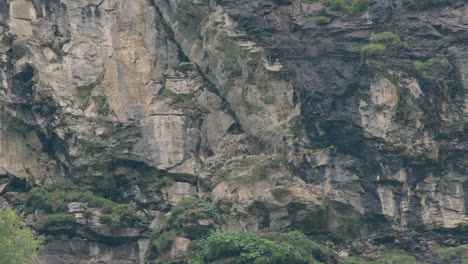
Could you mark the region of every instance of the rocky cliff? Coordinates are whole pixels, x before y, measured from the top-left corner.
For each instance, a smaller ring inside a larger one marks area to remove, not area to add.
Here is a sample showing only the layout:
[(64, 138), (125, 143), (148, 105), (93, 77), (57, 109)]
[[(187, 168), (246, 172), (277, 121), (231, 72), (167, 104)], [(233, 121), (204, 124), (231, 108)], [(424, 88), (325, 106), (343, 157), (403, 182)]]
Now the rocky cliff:
[[(26, 207), (29, 223), (38, 231), (52, 236), (40, 253), (42, 263), (145, 263), (151, 231), (157, 229), (166, 213), (185, 198), (194, 197), (209, 201), (220, 209), (221, 229), (296, 231), (334, 241), (337, 249), (351, 250), (346, 241), (409, 246), (414, 240), (423, 242), (411, 250), (421, 253), (433, 241), (457, 246), (467, 242), (468, 179), (466, 156), (466, 128), (468, 76), (468, 10), (463, 0), (321, 1), (295, 0), (1, 0), (0, 11), (0, 206)], [(191, 237), (179, 235), (170, 257), (185, 254)], [(205, 219), (198, 219), (198, 228), (213, 224)], [(45, 203), (63, 202), (64, 206)]]

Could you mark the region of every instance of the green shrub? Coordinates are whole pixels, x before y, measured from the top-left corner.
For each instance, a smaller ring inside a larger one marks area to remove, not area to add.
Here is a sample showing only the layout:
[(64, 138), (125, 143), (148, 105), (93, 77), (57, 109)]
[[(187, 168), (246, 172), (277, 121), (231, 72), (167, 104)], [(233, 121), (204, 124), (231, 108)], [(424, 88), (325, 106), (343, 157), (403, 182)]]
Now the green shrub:
[(362, 12), (364, 11), (370, 6), (375, 3), (375, 0), (355, 0), (351, 3), (348, 3), (343, 0), (325, 0), (324, 5), (334, 10), (340, 11), (352, 16), (358, 15)]
[(388, 48), (392, 51), (403, 49), (408, 49), (409, 45), (406, 43), (401, 41), (400, 37), (390, 32), (385, 32), (377, 34), (373, 38), (373, 43), (366, 45), (361, 48), (361, 57), (365, 58), (370, 57), (382, 55)]
[(370, 261), (360, 257), (351, 256), (353, 257), (345, 257), (341, 258), (339, 263), (342, 264), (381, 264), (381, 263), (374, 261)]
[(362, 47), (361, 50), (361, 56), (363, 57), (367, 57), (378, 56), (384, 53), (386, 49), (386, 47), (382, 44), (369, 44), (367, 45)]
[(424, 9), (432, 6), (433, 8), (435, 5), (437, 3), (433, 1), (435, 0), (412, 0), (413, 3), (417, 9)]
[(85, 217), (88, 218), (89, 218), (94, 214), (92, 210), (88, 209), (85, 209), (84, 214)]
[(468, 247), (438, 247), (437, 250), (439, 258), (444, 261), (449, 261), (453, 259), (468, 259)]
[(168, 187), (174, 184), (174, 182), (175, 182), (173, 178), (166, 176), (162, 178), (158, 183), (159, 187), (161, 188)]
[(169, 251), (171, 248), (174, 240), (177, 235), (174, 231), (168, 231), (159, 235), (156, 239), (152, 240), (152, 246), (154, 246), (157, 250), (157, 251), (161, 253)]
[(422, 264), (418, 261), (412, 256), (408, 255), (405, 251), (401, 250), (388, 249), (382, 248), (374, 250), (370, 256), (371, 260), (367, 260), (361, 257), (351, 256), (353, 257), (341, 257), (339, 263), (342, 264)]
[[(175, 206), (163, 220), (151, 236), (151, 246), (147, 253), (147, 261), (153, 260), (161, 256), (169, 250), (175, 237), (179, 236), (186, 237), (193, 240), (203, 237), (211, 230), (217, 228), (220, 220), (218, 210), (211, 203), (195, 198), (187, 198)], [(197, 220), (208, 220), (212, 221), (212, 224), (206, 225), (199, 225)]]
[(327, 17), (323, 16), (320, 16), (316, 18), (316, 23), (319, 25), (323, 25), (329, 23), (329, 19)]
[(422, 264), (422, 263), (418, 261), (412, 256), (406, 255), (406, 252), (402, 252), (392, 253), (388, 253), (382, 256), (379, 260), (383, 264), (409, 264), (407, 263), (416, 264)]
[(420, 61), (416, 61), (414, 62), (414, 66), (418, 71), (423, 72), (424, 72), (430, 67), (438, 61), (434, 58), (430, 58), (432, 59), (429, 59), (425, 62)]
[[(253, 263), (264, 264), (262, 263), (277, 264), (298, 264), (321, 263), (317, 261), (323, 261), (327, 263), (337, 263), (331, 262), (328, 255), (333, 253), (322, 253), (327, 256), (324, 260), (315, 259), (316, 253), (323, 248), (297, 231), (286, 234), (269, 234), (275, 237), (274, 240), (263, 238), (257, 232), (215, 231), (197, 242), (197, 250), (190, 257), (189, 264), (230, 263), (237, 263), (242, 264)], [(338, 259), (334, 256), (335, 261)]]
[[(161, 233), (166, 231), (175, 230), (180, 235), (188, 236), (188, 235), (184, 230), (192, 223), (196, 223), (197, 220), (207, 219), (212, 220), (215, 224), (219, 222), (219, 213), (217, 209), (210, 203), (206, 201), (201, 200), (197, 198), (187, 198), (181, 202), (175, 207), (171, 210), (169, 216), (164, 219), (161, 223), (159, 227), (155, 232), (155, 234)], [(205, 232), (201, 232), (198, 236), (202, 236), (206, 234), (207, 230)]]
[(57, 214), (53, 214), (42, 218), (34, 225), (35, 229), (43, 233), (53, 234), (56, 235), (61, 234), (65, 234), (71, 236), (75, 235), (76, 231), (75, 224), (76, 226), (76, 221), (74, 216), (69, 214), (63, 213), (59, 213)]
[[(100, 218), (105, 222), (112, 225), (114, 227), (143, 227), (144, 225), (142, 219), (136, 214), (136, 209), (127, 204), (120, 204), (98, 196), (82, 188), (65, 184), (54, 184), (33, 188), (30, 192), (25, 205), (25, 212), (32, 212), (37, 209), (41, 209), (49, 213), (68, 213), (68, 204), (71, 202), (78, 202), (87, 203), (89, 207), (102, 209), (104, 215)], [(90, 213), (85, 210), (85, 215), (91, 216)]]
[(374, 40), (379, 43), (382, 43), (386, 45), (392, 46), (396, 48), (407, 48), (409, 47), (407, 43), (401, 41), (400, 37), (390, 32), (385, 32), (377, 34), (374, 38)]
[(162, 94), (169, 97), (173, 96), (177, 96), (178, 95), (167, 88), (163, 88), (165, 89), (162, 89)]
[(412, 256), (408, 255), (405, 251), (401, 250), (389, 249), (382, 248), (378, 250), (377, 255), (375, 259), (378, 263), (385, 264), (409, 264), (407, 263), (416, 264), (422, 264), (422, 263), (418, 261)]
[(316, 0), (301, 0), (302, 4), (303, 3), (311, 4), (316, 2)]
[(35, 238), (28, 227), (26, 225), (21, 215), (17, 215), (12, 209), (8, 208), (0, 211), (0, 264), (31, 264), (36, 263), (37, 257), (37, 250), (41, 245), (43, 240), (42, 237)]
[(191, 63), (184, 63), (173, 67), (174, 70), (186, 73), (184, 72), (196, 71), (197, 69), (195, 65)]
[(311, 240), (306, 236), (302, 233), (298, 231), (295, 231), (287, 233), (280, 233), (277, 237), (276, 241), (287, 243), (293, 246), (297, 252), (304, 256), (311, 254), (314, 258), (321, 262), (328, 263), (336, 263), (338, 260), (336, 255), (333, 251), (328, 248), (321, 245)]
[(108, 214), (104, 214), (100, 216), (100, 221), (104, 224), (112, 228), (118, 228), (120, 225), (120, 220), (116, 215)]
[(466, 224), (461, 222), (457, 224), (456, 227), (456, 228), (462, 232), (468, 231), (468, 224)]

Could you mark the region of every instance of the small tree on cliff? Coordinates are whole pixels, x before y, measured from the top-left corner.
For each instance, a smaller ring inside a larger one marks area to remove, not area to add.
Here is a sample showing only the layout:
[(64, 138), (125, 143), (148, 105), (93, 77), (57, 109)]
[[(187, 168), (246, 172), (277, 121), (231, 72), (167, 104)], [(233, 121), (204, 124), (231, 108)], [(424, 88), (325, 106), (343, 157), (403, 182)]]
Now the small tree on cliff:
[(35, 239), (31, 232), (26, 225), (22, 217), (17, 215), (12, 209), (8, 208), (0, 211), (0, 264), (34, 264), (37, 260), (37, 250), (41, 244), (41, 239)]

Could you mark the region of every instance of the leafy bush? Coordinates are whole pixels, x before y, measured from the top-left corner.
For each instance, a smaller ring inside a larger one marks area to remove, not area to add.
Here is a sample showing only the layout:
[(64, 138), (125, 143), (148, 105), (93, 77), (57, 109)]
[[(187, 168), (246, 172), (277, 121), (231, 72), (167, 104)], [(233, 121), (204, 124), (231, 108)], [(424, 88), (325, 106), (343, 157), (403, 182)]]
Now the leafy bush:
[(438, 247), (437, 250), (439, 258), (444, 261), (449, 261), (453, 259), (468, 259), (468, 247)]
[(303, 3), (311, 4), (316, 2), (316, 0), (301, 0), (302, 4)]
[(379, 259), (380, 263), (385, 264), (409, 264), (407, 263), (416, 264), (421, 264), (421, 262), (417, 261), (413, 256), (407, 255), (406, 251), (398, 250), (391, 250), (393, 251), (388, 251), (383, 254)]
[(369, 44), (367, 45), (362, 47), (361, 50), (361, 56), (364, 57), (368, 57), (377, 56), (382, 54), (385, 52), (386, 48), (383, 44)]
[(306, 236), (302, 233), (298, 231), (294, 231), (287, 233), (282, 233), (278, 234), (275, 240), (286, 243), (291, 244), (300, 254), (304, 256), (308, 255), (312, 255), (315, 259), (321, 262), (328, 263), (336, 263), (338, 260), (336, 255), (333, 251), (328, 248), (321, 245), (311, 240)]
[(436, 3), (434, 0), (412, 0), (413, 3), (417, 9), (422, 9), (430, 7), (432, 7), (436, 6), (437, 1)]
[(256, 263), (260, 264), (264, 263), (275, 264), (298, 264), (321, 263), (317, 261), (327, 261), (327, 263), (336, 263), (336, 256), (334, 256), (334, 262), (329, 262), (331, 257), (332, 252), (320, 253), (324, 256), (327, 255), (326, 259), (318, 259), (314, 258), (317, 252), (323, 249), (322, 247), (307, 238), (299, 232), (293, 232), (285, 234), (269, 234), (275, 237), (274, 240), (263, 238), (256, 232), (217, 231), (210, 234), (199, 241), (198, 240), (196, 253), (192, 254), (189, 260), (189, 264), (222, 263), (232, 263), (239, 264)]
[[(155, 234), (161, 233), (166, 231), (175, 230), (179, 235), (188, 236), (186, 237), (197, 238), (187, 234), (186, 230), (191, 224), (196, 223), (197, 220), (207, 219), (208, 220), (212, 220), (215, 224), (219, 222), (219, 214), (217, 209), (210, 203), (206, 201), (201, 200), (197, 198), (189, 198), (184, 200), (171, 210), (169, 216), (164, 219), (161, 223), (159, 227), (155, 232)], [(200, 237), (206, 234), (208, 230), (204, 230), (206, 231), (195, 235)]]
[(175, 182), (173, 178), (166, 176), (164, 177), (158, 182), (158, 186), (161, 188), (168, 187), (174, 184), (174, 182)]
[(422, 264), (418, 261), (412, 256), (408, 255), (406, 251), (400, 250), (391, 250), (383, 248), (379, 248), (372, 253), (370, 257), (373, 260), (367, 260), (361, 257), (344, 257), (340, 259), (340, 264)]
[(184, 73), (192, 71), (196, 71), (196, 69), (197, 69), (195, 65), (190, 63), (183, 63), (173, 67), (174, 70), (177, 71), (184, 72)]
[[(37, 209), (41, 209), (49, 213), (67, 213), (68, 209), (68, 203), (73, 202), (78, 202), (87, 203), (89, 207), (102, 209), (103, 214), (100, 220), (114, 227), (142, 227), (144, 225), (141, 219), (137, 214), (135, 208), (134, 208), (127, 204), (120, 204), (98, 196), (82, 188), (65, 184), (56, 184), (33, 188), (30, 192), (25, 205), (25, 212), (31, 212)], [(85, 215), (90, 215), (90, 212), (85, 211)]]
[[(168, 215), (160, 224), (158, 228), (153, 233), (151, 237), (151, 246), (147, 253), (146, 260), (151, 260), (160, 257), (171, 249), (173, 241), (178, 235), (192, 239), (197, 239), (203, 237), (213, 228), (217, 228), (219, 221), (219, 214), (217, 209), (211, 203), (195, 198), (189, 198), (182, 201), (170, 211)], [(205, 225), (199, 225), (198, 220), (206, 220), (211, 221), (211, 224)]]
[(84, 212), (84, 216), (87, 218), (90, 218), (94, 213), (92, 210), (88, 209), (87, 208)]
[(72, 215), (64, 213), (59, 213), (57, 214), (53, 214), (49, 216), (45, 217), (41, 219), (36, 223), (34, 227), (39, 231), (44, 233), (55, 234), (55, 235), (60, 234), (65, 234), (69, 236), (73, 236), (76, 232), (75, 225), (76, 224), (75, 217)]
[(160, 254), (164, 252), (166, 252), (170, 250), (172, 246), (172, 244), (174, 240), (177, 235), (174, 231), (169, 231), (162, 233), (155, 239), (151, 241), (153, 247), (157, 249), (157, 250)]
[(384, 33), (377, 34), (374, 38), (375, 41), (379, 43), (384, 43), (385, 45), (389, 45), (394, 47), (397, 48), (407, 48), (409, 47), (407, 43), (401, 41), (400, 37), (390, 32), (382, 32)]
[(414, 66), (418, 71), (423, 72), (427, 70), (430, 67), (438, 61), (432, 57), (431, 59), (429, 59), (425, 62), (420, 61), (416, 61), (414, 62)]
[(316, 22), (318, 25), (322, 25), (326, 24), (330, 22), (328, 18), (324, 16), (319, 16), (318, 18), (317, 16)]
[(422, 263), (418, 261), (412, 256), (408, 255), (408, 253), (403, 250), (389, 249), (383, 248), (383, 247), (376, 250), (374, 256), (372, 257), (377, 263), (382, 264), (409, 264), (407, 263), (416, 264), (420, 264)]
[(37, 258), (37, 250), (42, 243), (42, 237), (35, 239), (31, 232), (27, 227), (25, 222), (23, 220), (22, 216), (18, 216), (12, 209), (8, 208), (0, 211), (0, 264), (32, 264), (36, 262)]
[(341, 264), (380, 264), (379, 262), (373, 261), (369, 261), (363, 258), (359, 257), (356, 257), (352, 256), (354, 257), (345, 257), (341, 258), (340, 263)]
[(373, 38), (373, 43), (366, 45), (361, 48), (361, 57), (365, 58), (367, 57), (378, 56), (384, 53), (389, 47), (390, 51), (395, 51), (401, 49), (408, 49), (409, 45), (406, 43), (401, 41), (400, 37), (390, 32), (385, 32), (377, 34)]
[(362, 12), (364, 11), (370, 6), (375, 3), (375, 0), (355, 0), (351, 3), (348, 3), (343, 0), (325, 0), (324, 5), (327, 7), (331, 8), (331, 9), (340, 11), (352, 16), (358, 15)]
[(132, 227), (145, 227), (141, 219), (136, 213), (135, 209), (129, 205), (125, 204), (117, 204), (112, 210), (107, 213), (100, 216), (100, 221), (108, 225), (113, 228)]

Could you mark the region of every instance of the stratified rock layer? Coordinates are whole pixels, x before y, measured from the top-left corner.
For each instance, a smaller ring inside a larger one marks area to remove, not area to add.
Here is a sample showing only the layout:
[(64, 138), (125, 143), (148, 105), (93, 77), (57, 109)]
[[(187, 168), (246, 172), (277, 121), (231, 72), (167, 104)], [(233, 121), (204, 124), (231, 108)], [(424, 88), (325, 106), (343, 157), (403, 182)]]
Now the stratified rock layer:
[[(359, 15), (353, 16), (326, 7), (319, 1), (288, 1), (88, 0), (8, 0), (0, 2), (0, 180), (0, 206), (20, 204), (32, 186), (62, 182), (83, 186), (116, 201), (134, 204), (153, 229), (157, 227), (162, 214), (186, 197), (195, 196), (211, 199), (223, 210), (224, 228), (237, 230), (269, 228), (282, 231), (296, 229), (312, 234), (318, 233), (349, 240), (392, 230), (441, 230), (458, 238), (457, 227), (467, 224), (468, 182), (466, 167), (466, 148), (468, 11), (463, 1), (378, 1)], [(51, 241), (41, 252), (41, 263), (143, 263), (147, 235), (141, 234), (128, 243), (116, 236), (113, 244), (78, 239), (63, 242)], [(381, 56), (362, 58), (359, 49), (375, 40), (375, 35), (387, 31), (396, 34), (409, 45), (399, 49), (389, 47)], [(424, 69), (415, 68), (414, 61), (426, 61), (432, 57), (436, 63)], [(318, 17), (327, 17), (327, 23), (320, 23)]]

